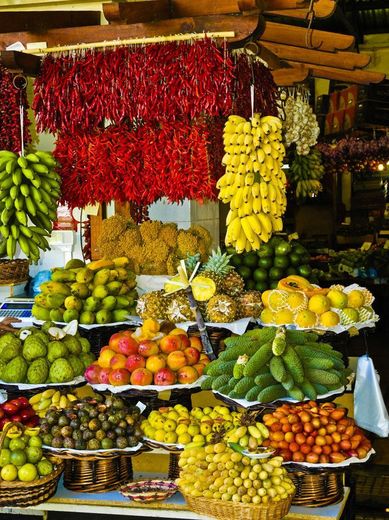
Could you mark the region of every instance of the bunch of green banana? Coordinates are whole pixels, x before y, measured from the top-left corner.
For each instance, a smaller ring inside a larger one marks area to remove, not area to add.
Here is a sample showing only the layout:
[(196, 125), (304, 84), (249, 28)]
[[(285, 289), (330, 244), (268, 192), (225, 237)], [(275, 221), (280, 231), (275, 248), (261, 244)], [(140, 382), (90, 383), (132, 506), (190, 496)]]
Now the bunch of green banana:
[(324, 173), (324, 167), (321, 161), (321, 153), (315, 148), (310, 151), (309, 155), (299, 155), (295, 153), (289, 169), (289, 173), (290, 181), (295, 184), (295, 191), (297, 199), (303, 199), (309, 197), (316, 196), (323, 188), (322, 184), (320, 181)]
[(14, 258), (17, 243), (25, 255), (33, 262), (37, 262), (40, 256), (40, 250), (50, 249), (46, 236), (49, 236), (52, 230), (52, 222), (56, 219), (58, 202), (60, 194), (61, 178), (54, 170), (56, 163), (52, 155), (48, 152), (38, 151), (20, 157), (11, 151), (3, 150), (0, 153), (0, 232), (6, 241), (6, 253), (9, 258)]
[(230, 204), (230, 210), (227, 217), (227, 230), (225, 240), (226, 245), (233, 246), (239, 254), (245, 251), (258, 250), (262, 242), (267, 242), (274, 231), (281, 231), (283, 226), (281, 217), (286, 209), (286, 178), (282, 166), (282, 161), (285, 155), (285, 150), (281, 134), (282, 124), (279, 118), (272, 116), (261, 116), (255, 113), (249, 121), (239, 116), (231, 115), (225, 124), (223, 138), (225, 154), (222, 161), (226, 168), (226, 173), (218, 180), (219, 198), (222, 202)]

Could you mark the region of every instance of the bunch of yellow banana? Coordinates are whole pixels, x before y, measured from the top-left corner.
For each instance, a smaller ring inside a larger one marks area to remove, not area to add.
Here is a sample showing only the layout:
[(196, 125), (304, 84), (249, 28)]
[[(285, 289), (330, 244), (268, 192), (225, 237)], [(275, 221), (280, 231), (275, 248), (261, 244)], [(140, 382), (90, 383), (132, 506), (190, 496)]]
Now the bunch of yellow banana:
[(72, 402), (78, 400), (76, 396), (70, 393), (62, 394), (59, 390), (51, 389), (46, 389), (46, 390), (31, 397), (29, 401), (33, 408), (36, 412), (39, 417), (44, 417), (47, 411), (51, 407), (55, 407), (59, 409), (64, 409), (71, 405)]
[(38, 151), (20, 157), (11, 151), (3, 150), (0, 153), (0, 231), (6, 242), (6, 252), (8, 257), (13, 258), (18, 244), (23, 252), (30, 260), (37, 262), (40, 256), (40, 250), (50, 249), (46, 238), (52, 230), (52, 222), (56, 219), (58, 202), (60, 194), (61, 178), (54, 170), (56, 163), (52, 155), (48, 152)]
[(312, 149), (308, 155), (301, 155), (295, 154), (289, 170), (289, 177), (291, 182), (295, 184), (295, 191), (297, 199), (301, 199), (317, 195), (323, 188), (322, 184), (320, 180), (324, 174), (324, 167), (321, 161), (321, 153), (316, 149)]
[(281, 120), (274, 116), (266, 116), (262, 117), (258, 114), (254, 114), (250, 121), (235, 115), (229, 116), (224, 128), (223, 138), (225, 154), (222, 161), (226, 168), (225, 174), (218, 180), (219, 198), (222, 202), (230, 204), (230, 210), (227, 217), (227, 228), (225, 243), (234, 247), (239, 254), (245, 251), (258, 250), (261, 243), (269, 240), (273, 232), (281, 231), (283, 226), (281, 217), (286, 209), (286, 179), (282, 166), (282, 161), (285, 155), (285, 150), (281, 136), (282, 125)]

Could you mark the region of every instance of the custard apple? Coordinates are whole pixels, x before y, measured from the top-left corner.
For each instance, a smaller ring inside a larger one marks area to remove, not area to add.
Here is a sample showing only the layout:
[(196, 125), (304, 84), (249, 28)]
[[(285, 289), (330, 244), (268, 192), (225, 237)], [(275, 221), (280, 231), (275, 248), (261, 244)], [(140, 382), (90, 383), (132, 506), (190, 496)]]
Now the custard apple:
[(47, 354), (47, 348), (45, 344), (40, 338), (34, 334), (27, 337), (24, 342), (23, 347), (22, 353), (24, 358), (28, 361), (32, 361), (40, 357), (45, 357)]
[(71, 364), (64, 358), (59, 358), (54, 360), (54, 361), (51, 365), (49, 372), (49, 378), (51, 382), (60, 383), (71, 381), (74, 377), (74, 373)]
[(27, 382), (31, 384), (40, 384), (46, 381), (49, 374), (49, 363), (45, 358), (41, 357), (42, 358), (35, 359), (31, 364), (28, 369), (27, 374)]
[(14, 358), (20, 354), (22, 344), (20, 339), (16, 337), (13, 333), (9, 332), (1, 336), (0, 337), (0, 359), (6, 362)]
[(55, 359), (66, 357), (69, 353), (68, 349), (64, 343), (60, 341), (51, 341), (48, 345), (48, 352), (47, 356), (49, 363), (53, 363)]
[(2, 380), (8, 383), (21, 383), (25, 382), (25, 380), (28, 368), (28, 365), (25, 359), (21, 356), (17, 356), (12, 359), (5, 367), (2, 372)]

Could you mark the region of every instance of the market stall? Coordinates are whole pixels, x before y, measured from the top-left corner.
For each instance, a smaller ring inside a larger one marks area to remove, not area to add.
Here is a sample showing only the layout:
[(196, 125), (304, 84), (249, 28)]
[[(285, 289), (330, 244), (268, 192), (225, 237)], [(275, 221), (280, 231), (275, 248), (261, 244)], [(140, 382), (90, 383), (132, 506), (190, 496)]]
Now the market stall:
[[(108, 25), (80, 27), (55, 27), (49, 17), (44, 47), (30, 48), (39, 40), (36, 32), (18, 32), (19, 50), (1, 50), (1, 113), (8, 114), (0, 127), (0, 211), (3, 259), (0, 268), (6, 285), (26, 283), (29, 265), (43, 266), (55, 231), (76, 225), (74, 215), (79, 212), (79, 253), (36, 276), (24, 314), (14, 314), (26, 300), (9, 301), (3, 315), (21, 317), (21, 321), (0, 337), (0, 448), (0, 507), (36, 511), (69, 511), (76, 504), (79, 512), (167, 518), (339, 518), (350, 508), (348, 474), (352, 465), (366, 463), (374, 454), (368, 431), (387, 436), (388, 416), (376, 383), (371, 410), (382, 418), (372, 427), (369, 413), (357, 406), (355, 417), (335, 399), (352, 391), (355, 378), (345, 346), (351, 335), (374, 329), (379, 319), (373, 291), (360, 280), (340, 283), (311, 268), (311, 247), (295, 232), (292, 209), (321, 198), (352, 165), (348, 156), (339, 174), (339, 154), (351, 154), (349, 145), (318, 144), (321, 125), (313, 110), (308, 83), (297, 85), (309, 76), (366, 84), (380, 82), (385, 75), (364, 69), (370, 59), (350, 50), (352, 37), (312, 29), (312, 22), (332, 15), (336, 3), (320, 1), (311, 6), (228, 1), (216, 8), (210, 2), (150, 1), (133, 4), (125, 2), (103, 4)], [(171, 205), (190, 200), (201, 208), (213, 202), (220, 226), (207, 228), (211, 218), (178, 222), (151, 218), (150, 208), (162, 199)], [(285, 9), (292, 18), (308, 17), (308, 28), (273, 23), (268, 17), (285, 15)], [(35, 149), (34, 132), (53, 134), (53, 150)], [(369, 163), (386, 147), (385, 138), (362, 157)], [(36, 75), (32, 98), (27, 95), (26, 75)], [(15, 32), (1, 35), (4, 48), (15, 42)], [(29, 121), (28, 102), (35, 121)]]

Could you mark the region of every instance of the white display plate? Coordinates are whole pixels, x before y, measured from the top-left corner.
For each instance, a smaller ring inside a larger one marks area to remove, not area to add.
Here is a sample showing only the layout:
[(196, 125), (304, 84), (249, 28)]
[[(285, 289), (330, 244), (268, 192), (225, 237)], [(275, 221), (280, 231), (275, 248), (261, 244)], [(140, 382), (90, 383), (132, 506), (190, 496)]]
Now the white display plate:
[[(99, 327), (114, 327), (119, 325), (138, 326), (142, 323), (138, 316), (129, 316), (128, 321), (114, 322), (107, 323), (103, 324), (82, 324), (78, 323), (78, 327), (89, 330)], [(33, 318), (33, 324), (41, 325), (45, 323), (45, 321), (39, 320)], [(68, 325), (68, 323), (55, 321), (54, 323), (62, 327)]]
[(107, 384), (90, 384), (91, 387), (98, 391), (105, 391), (107, 390), (113, 393), (118, 393), (127, 392), (132, 390), (143, 391), (154, 391), (161, 392), (169, 390), (180, 389), (190, 389), (200, 387), (206, 376), (202, 376), (194, 382), (190, 384), (176, 384), (163, 386), (153, 385), (142, 386), (140, 385), (129, 385), (115, 386)]
[(139, 443), (135, 446), (122, 449), (117, 448), (107, 449), (90, 450), (84, 449), (86, 450), (80, 450), (64, 448), (54, 448), (50, 446), (44, 445), (42, 447), (47, 450), (54, 453), (59, 452), (64, 452), (77, 455), (92, 455), (98, 453), (113, 453), (115, 452), (126, 453), (138, 451), (143, 445), (142, 443)]
[(144, 440), (152, 443), (159, 446), (162, 449), (167, 449), (167, 450), (171, 449), (184, 450), (185, 446), (185, 445), (177, 443), (166, 443), (158, 441), (155, 440), (144, 436)]
[(39, 384), (17, 383), (8, 383), (0, 380), (0, 385), (16, 387), (20, 390), (30, 390), (40, 388), (60, 387), (65, 386), (70, 386), (85, 382), (84, 376), (79, 376), (72, 380), (68, 382), (46, 383)]
[(336, 463), (316, 463), (300, 462), (296, 462), (292, 461), (284, 462), (283, 465), (287, 465), (291, 464), (296, 465), (312, 468), (331, 468), (346, 467), (352, 464), (359, 463), (363, 463), (367, 462), (372, 455), (376, 453), (373, 447), (362, 460), (356, 457), (351, 457), (342, 462)]

